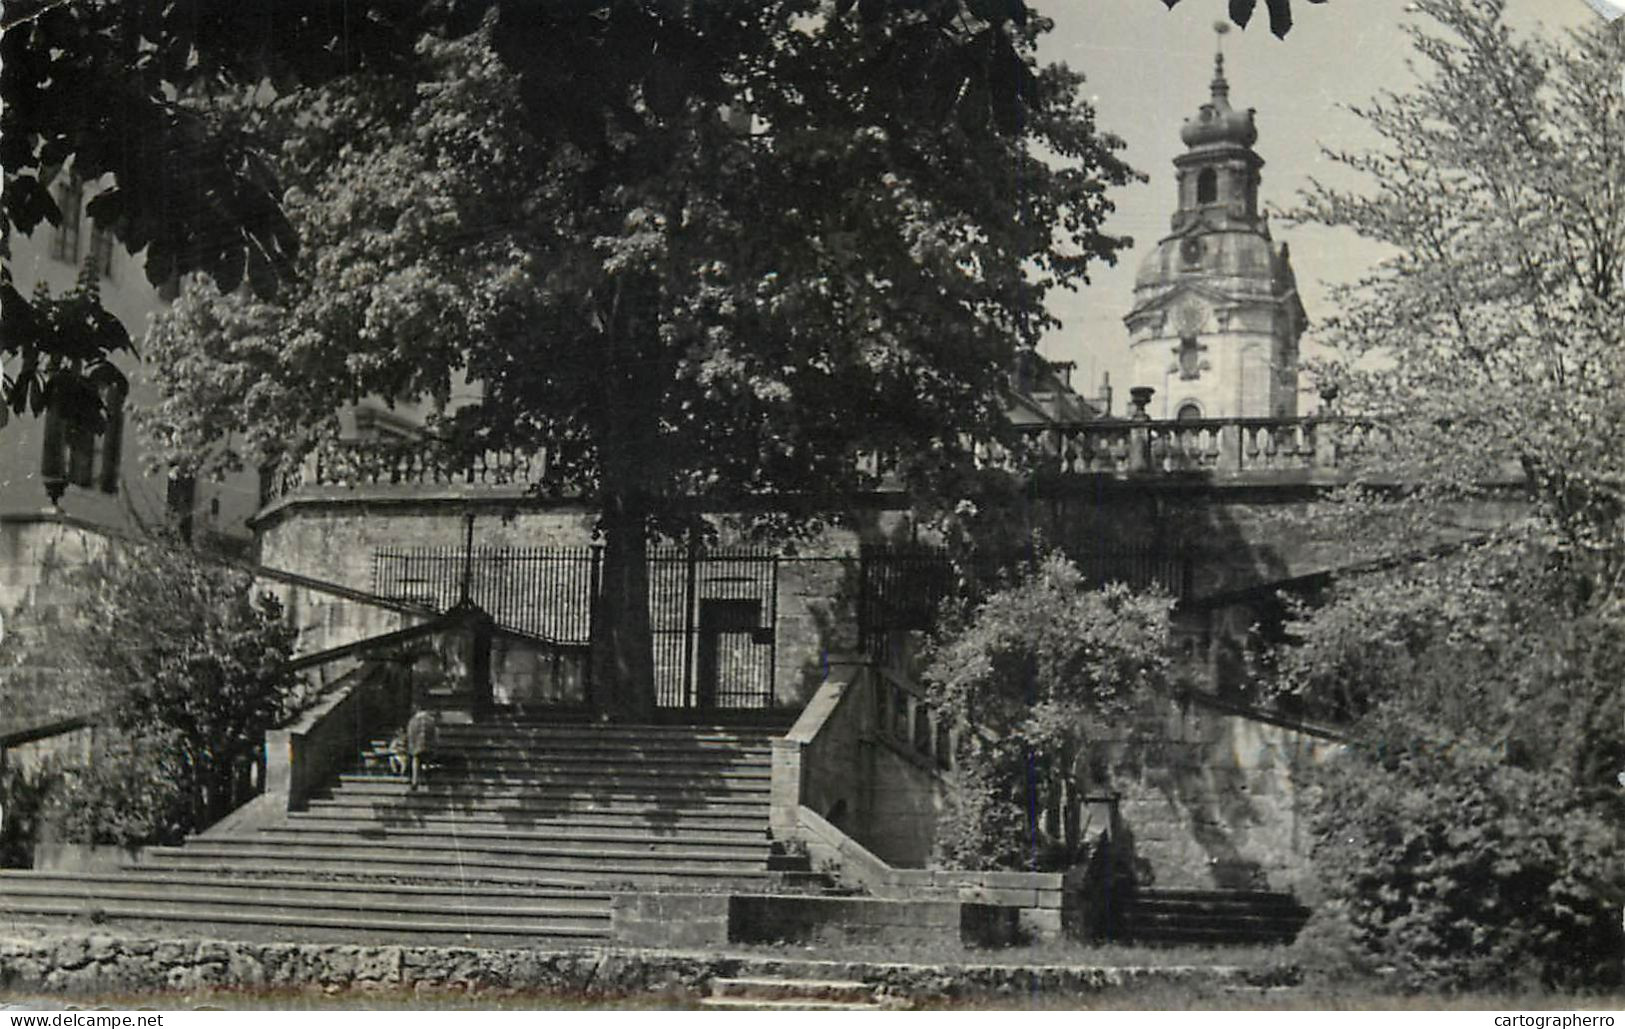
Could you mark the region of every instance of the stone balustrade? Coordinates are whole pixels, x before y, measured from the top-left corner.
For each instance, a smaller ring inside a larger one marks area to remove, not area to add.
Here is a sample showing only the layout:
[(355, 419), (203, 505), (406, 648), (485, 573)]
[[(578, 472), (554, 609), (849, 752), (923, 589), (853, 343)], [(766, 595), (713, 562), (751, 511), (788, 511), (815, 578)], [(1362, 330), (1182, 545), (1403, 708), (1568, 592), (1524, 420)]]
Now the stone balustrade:
[[(1386, 443), (1379, 426), (1350, 418), (1234, 418), (1179, 421), (1153, 420), (1108, 420), (1024, 427), (1021, 434), (1036, 456), (1035, 467), (1041, 472), (1065, 475), (1142, 475), (1203, 474), (1214, 476), (1298, 477), (1306, 473), (1337, 473), (1347, 469), (1351, 457), (1379, 451)], [(1002, 463), (1004, 455), (987, 455), (991, 464)]]
[(296, 461), (287, 461), (275, 469), (266, 486), (265, 503), (300, 491), (374, 487), (441, 487), (488, 488), (507, 487), (524, 490), (541, 483), (550, 466), (546, 451), (529, 452), (512, 449), (480, 452), (472, 455), (458, 455), (437, 441), (359, 441), (327, 440)]
[[(1118, 419), (1026, 426), (1019, 430), (1028, 458), (995, 443), (978, 447), (974, 455), (981, 466), (996, 468), (1035, 468), (1040, 474), (1128, 476), (1187, 475), (1291, 479), (1345, 472), (1353, 455), (1379, 453), (1387, 443), (1379, 425), (1354, 419), (1315, 417), (1307, 418), (1232, 418), (1183, 421)], [(544, 482), (552, 464), (546, 451), (504, 450), (457, 456), (435, 441), (325, 441), (299, 461), (286, 463), (270, 474), (265, 502), (300, 492), (353, 488), (529, 489)], [(862, 459), (862, 470), (884, 479), (887, 464), (870, 455)]]

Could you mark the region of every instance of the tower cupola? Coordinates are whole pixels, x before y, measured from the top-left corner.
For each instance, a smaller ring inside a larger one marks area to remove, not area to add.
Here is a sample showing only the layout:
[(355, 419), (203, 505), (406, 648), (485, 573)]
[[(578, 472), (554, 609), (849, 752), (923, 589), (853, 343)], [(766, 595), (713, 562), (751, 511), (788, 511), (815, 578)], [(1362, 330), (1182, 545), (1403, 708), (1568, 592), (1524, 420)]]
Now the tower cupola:
[(1263, 159), (1252, 149), (1258, 138), (1254, 110), (1232, 108), (1222, 49), (1217, 52), (1209, 99), (1184, 124), (1179, 135), (1186, 148), (1173, 159), (1177, 194), (1169, 232), (1142, 261), (1136, 280), (1134, 307), (1126, 317), (1135, 377), (1132, 385), (1153, 387), (1160, 399), (1159, 417), (1288, 417), (1296, 412), (1298, 342), (1306, 321), (1285, 245), (1272, 241), (1267, 219), (1258, 208)]
[(1211, 99), (1202, 105), (1195, 116), (1186, 119), (1180, 134), (1183, 142), (1190, 148), (1227, 144), (1250, 147), (1257, 141), (1257, 132), (1254, 120), (1255, 110), (1238, 111), (1230, 105), (1228, 83), (1224, 75), (1223, 54), (1218, 52), (1215, 61), (1215, 76), (1211, 83)]

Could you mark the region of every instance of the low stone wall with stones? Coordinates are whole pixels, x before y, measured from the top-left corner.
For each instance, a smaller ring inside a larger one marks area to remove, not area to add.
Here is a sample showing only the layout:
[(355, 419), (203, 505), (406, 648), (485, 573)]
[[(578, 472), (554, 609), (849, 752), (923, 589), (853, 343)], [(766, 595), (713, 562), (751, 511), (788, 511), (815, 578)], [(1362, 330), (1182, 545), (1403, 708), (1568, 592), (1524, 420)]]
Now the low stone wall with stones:
[(208, 1000), (211, 993), (312, 990), (479, 994), (540, 993), (582, 1001), (633, 997), (687, 1007), (707, 993), (713, 978), (745, 976), (856, 980), (873, 984), (879, 991), (926, 1004), (1005, 996), (1027, 1003), (1047, 995), (1062, 998), (1155, 984), (1225, 988), (1290, 984), (1299, 980), (1299, 971), (1287, 964), (1246, 968), (1216, 966), (1112, 967), (1015, 963), (920, 963), (812, 960), (786, 957), (604, 949), (561, 951), (240, 942), (16, 933), (0, 939), (0, 990), (15, 994), (45, 993), (92, 1001), (99, 997)]
[(769, 894), (697, 894), (640, 892), (619, 894), (611, 902), (612, 938), (620, 945), (644, 948), (699, 948), (720, 950), (737, 943), (875, 943), (891, 945), (960, 943), (978, 947), (1006, 947), (1020, 942), (1023, 933), (1017, 908), (949, 899), (896, 899)]

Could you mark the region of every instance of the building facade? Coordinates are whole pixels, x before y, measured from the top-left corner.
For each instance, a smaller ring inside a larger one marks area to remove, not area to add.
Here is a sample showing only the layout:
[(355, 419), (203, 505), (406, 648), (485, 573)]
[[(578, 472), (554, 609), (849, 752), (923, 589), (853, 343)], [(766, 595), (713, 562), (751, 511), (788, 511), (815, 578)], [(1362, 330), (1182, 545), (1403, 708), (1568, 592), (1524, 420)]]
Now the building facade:
[(103, 396), (109, 415), (108, 430), (99, 435), (74, 433), (50, 415), (13, 414), (0, 407), (0, 517), (33, 516), (53, 506), (45, 481), (50, 477), (68, 482), (54, 508), (75, 518), (116, 531), (140, 533), (168, 525), (199, 537), (245, 548), (253, 538), (247, 522), (260, 503), (258, 475), (250, 472), (216, 482), (173, 480), (162, 471), (150, 472), (144, 467), (144, 446), (131, 418), (136, 408), (156, 396), (151, 370), (138, 359), (150, 316), (167, 305), (166, 295), (147, 280), (141, 254), (131, 255), (109, 231), (97, 226), (84, 209), (98, 188), (63, 171), (52, 188), (63, 215), (60, 225), (41, 224), (30, 236), (11, 240), (12, 271), (18, 288), (27, 295), (42, 286), (55, 298), (72, 291), (82, 271), (96, 277), (102, 303), (126, 328), (138, 353), (115, 355), (113, 361), (128, 379), (126, 391), (105, 390)]

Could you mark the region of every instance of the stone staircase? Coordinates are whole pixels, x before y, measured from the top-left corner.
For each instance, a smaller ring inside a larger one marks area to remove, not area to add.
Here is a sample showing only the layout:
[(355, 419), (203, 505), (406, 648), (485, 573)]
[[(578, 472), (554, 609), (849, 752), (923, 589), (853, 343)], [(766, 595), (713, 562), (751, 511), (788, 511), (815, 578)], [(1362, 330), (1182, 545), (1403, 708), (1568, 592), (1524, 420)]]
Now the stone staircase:
[(0, 872), (0, 915), (58, 915), (198, 924), (284, 939), (503, 946), (608, 941), (613, 893), (638, 889), (767, 890), (783, 882), (768, 837), (769, 732), (751, 728), (508, 724), (441, 727), (439, 759), (416, 791), (384, 765), (384, 740), (375, 741), (355, 772), (343, 775), (303, 810), (262, 820), (234, 819), (179, 846), (148, 848), (142, 861), (109, 874)]
[(1129, 900), (1123, 914), (1124, 942), (1160, 945), (1241, 945), (1284, 944), (1293, 941), (1311, 913), (1291, 894), (1242, 890), (1203, 890), (1141, 889)]

